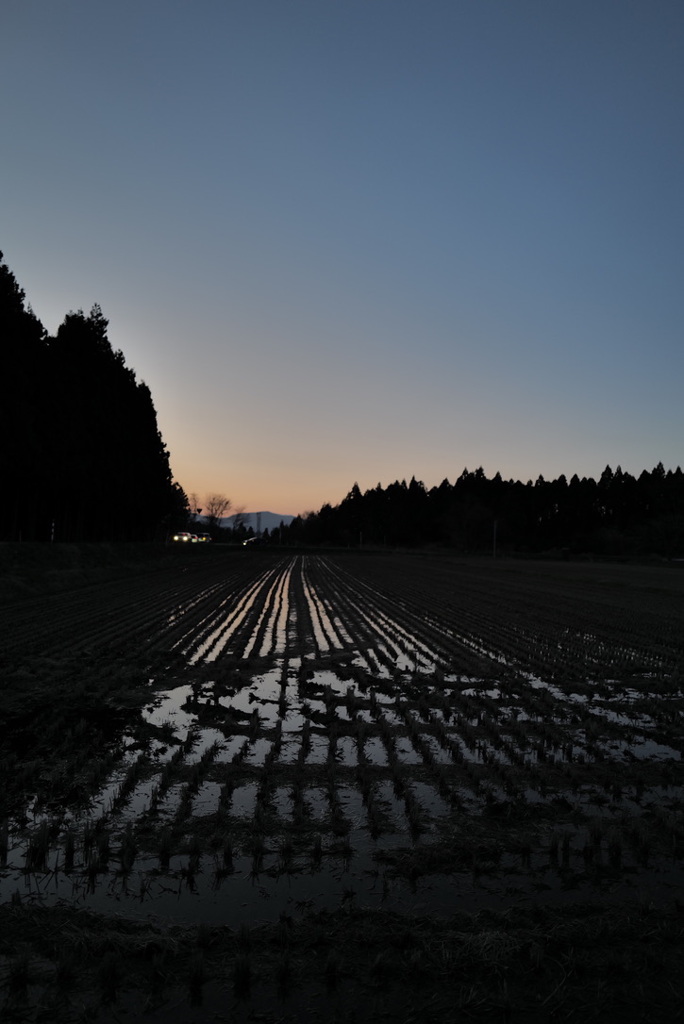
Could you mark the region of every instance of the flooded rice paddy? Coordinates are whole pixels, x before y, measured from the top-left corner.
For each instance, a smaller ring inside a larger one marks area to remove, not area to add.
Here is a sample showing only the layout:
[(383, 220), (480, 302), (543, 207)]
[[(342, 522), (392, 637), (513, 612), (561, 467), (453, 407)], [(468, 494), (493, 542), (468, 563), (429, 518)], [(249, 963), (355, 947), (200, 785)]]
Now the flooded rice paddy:
[[(24, 633), (20, 615), (5, 652), (22, 673), (48, 673), (51, 658), (64, 688), (63, 647), (68, 646), (81, 697), (60, 722), (52, 757), (15, 747), (4, 758), (11, 777), (0, 835), (0, 902), (42, 907), (72, 906), (126, 919), (238, 928), (354, 909), (447, 920), (454, 915), (515, 907), (565, 907), (598, 899), (608, 906), (632, 901), (670, 908), (682, 883), (684, 844), (682, 752), (684, 748), (680, 585), (656, 594), (647, 582), (628, 591), (619, 573), (604, 581), (592, 570), (546, 571), (363, 555), (249, 555), (221, 558), (200, 567), (179, 561), (176, 575), (90, 596), (76, 591)], [(94, 692), (105, 707), (108, 684), (118, 693), (117, 672), (128, 663), (134, 696), (94, 715)]]

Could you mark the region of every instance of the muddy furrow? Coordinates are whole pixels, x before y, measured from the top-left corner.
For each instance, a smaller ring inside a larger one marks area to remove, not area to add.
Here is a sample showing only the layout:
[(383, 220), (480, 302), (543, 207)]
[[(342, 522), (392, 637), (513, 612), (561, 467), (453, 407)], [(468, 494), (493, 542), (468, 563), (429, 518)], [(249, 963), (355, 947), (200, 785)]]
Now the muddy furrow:
[(244, 649), (243, 658), (254, 656), (261, 658), (265, 658), (274, 654), (278, 645), (279, 633), (279, 626), (281, 633), (281, 647), (284, 647), (284, 640), (282, 622), (282, 616), (287, 616), (287, 598), (295, 559), (280, 563), (270, 586), (262, 612), (253, 631), (253, 641)]
[(209, 625), (203, 637), (189, 637), (184, 652), (190, 665), (214, 661), (219, 658), (232, 657), (246, 659), (256, 657), (266, 657), (277, 643), (274, 636), (289, 585), (293, 559), (284, 558), (265, 570), (237, 595), (229, 610), (220, 612)]
[(200, 624), (193, 624), (176, 644), (190, 665), (205, 660), (215, 660), (238, 630), (248, 615), (263, 588), (273, 578), (274, 570), (269, 568), (262, 571), (256, 579), (251, 578), (230, 592), (220, 606), (213, 608)]
[(474, 649), (467, 639), (430, 626), (423, 609), (411, 609), (404, 603), (399, 603), (326, 561), (325, 570), (329, 578), (328, 587), (344, 597), (347, 609), (351, 609), (367, 623), (369, 632), (375, 633), (387, 655), (396, 664), (410, 663), (415, 670), (432, 671), (437, 666), (446, 671), (471, 673), (482, 672), (488, 662), (472, 656), (483, 653)]
[[(375, 561), (352, 556), (343, 560), (356, 576), (409, 603), (425, 602), (433, 618), (438, 617), (449, 627), (468, 634), (499, 657), (505, 657), (527, 670), (535, 667), (524, 662), (532, 647), (562, 668), (564, 663), (575, 662), (575, 675), (596, 673), (603, 676), (614, 658), (626, 659), (634, 671), (671, 671), (684, 653), (675, 609), (679, 604), (676, 576), (652, 575), (645, 569), (645, 581), (649, 586), (638, 603), (629, 588), (623, 587), (619, 574), (608, 581), (605, 594), (600, 592), (601, 577), (592, 573), (592, 586), (586, 586), (581, 567), (569, 567), (562, 591), (555, 579), (546, 579), (544, 566), (530, 573), (525, 567), (447, 562), (445, 567), (434, 561), (426, 565), (414, 560), (409, 574), (404, 564), (392, 558)], [(602, 646), (592, 641), (593, 623), (602, 622)]]
[(199, 602), (212, 603), (221, 584), (199, 587), (196, 580), (165, 586), (165, 582), (155, 577), (153, 585), (148, 580), (133, 580), (125, 587), (118, 583), (93, 590), (86, 594), (56, 596), (30, 610), (30, 618), (26, 609), (15, 609), (11, 617), (3, 610), (5, 629), (2, 645), (4, 650), (35, 649), (46, 655), (62, 650), (67, 642), (74, 651), (90, 647), (107, 645), (121, 638), (126, 647), (139, 640), (157, 639), (167, 631), (173, 631), (176, 622)]

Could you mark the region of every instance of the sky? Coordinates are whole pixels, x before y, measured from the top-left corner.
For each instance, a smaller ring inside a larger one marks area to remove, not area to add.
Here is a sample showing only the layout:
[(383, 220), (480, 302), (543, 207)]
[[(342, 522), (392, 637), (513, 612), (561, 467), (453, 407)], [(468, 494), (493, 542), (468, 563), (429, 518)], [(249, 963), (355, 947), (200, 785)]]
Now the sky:
[(363, 490), (414, 476), (430, 487), (477, 468), (513, 480), (599, 475), (606, 465), (633, 473), (683, 464), (684, 383), (684, 3), (675, 0), (140, 0), (2, 0), (0, 24), (0, 249), (41, 322), (53, 334), (68, 311), (101, 305), (112, 345), (150, 388), (175, 477), (187, 494), (224, 493), (237, 509), (293, 515), (342, 501), (356, 481)]

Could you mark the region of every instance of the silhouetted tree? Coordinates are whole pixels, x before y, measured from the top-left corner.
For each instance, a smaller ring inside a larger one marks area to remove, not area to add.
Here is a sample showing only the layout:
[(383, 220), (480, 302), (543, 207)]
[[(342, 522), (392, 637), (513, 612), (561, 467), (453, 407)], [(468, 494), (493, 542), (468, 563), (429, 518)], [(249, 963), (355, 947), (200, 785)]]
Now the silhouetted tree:
[(231, 500), (221, 493), (214, 493), (206, 496), (204, 507), (204, 515), (211, 530), (215, 531), (221, 527), (221, 519), (229, 510), (231, 506)]
[(684, 548), (684, 475), (679, 467), (666, 473), (661, 463), (651, 473), (643, 472), (638, 480), (621, 470), (606, 467), (599, 480), (561, 475), (553, 481), (538, 475), (536, 482), (504, 481), (498, 472), (490, 481), (481, 467), (472, 472), (465, 469), (453, 485), (446, 479), (428, 492), (419, 480), (397, 481), (384, 488), (380, 485), (363, 493), (356, 483), (337, 508), (326, 503), (318, 513), (308, 512), (282, 531), (286, 543), (359, 545), (380, 544), (411, 546), (436, 543), (465, 552), (492, 553), (495, 522), (497, 531), (497, 549), (501, 552), (551, 552), (563, 557), (590, 552), (602, 555), (653, 553), (671, 557)]
[(0, 538), (33, 539), (45, 526), (44, 506), (48, 457), (45, 442), (49, 427), (45, 413), (45, 401), (48, 385), (45, 360), (46, 352), (45, 330), (25, 302), (25, 295), (0, 254), (0, 437), (0, 483), (2, 490), (0, 513)]
[(47, 338), (44, 329), (24, 303), (24, 295), (8, 268), (0, 263), (0, 333), (3, 363), (0, 409), (3, 442), (0, 472), (4, 495), (0, 510), (3, 537), (12, 539), (99, 540), (148, 539), (158, 535), (186, 512), (186, 500), (181, 488), (172, 480), (167, 451), (160, 434), (150, 391), (125, 364), (122, 352), (113, 351), (107, 336), (108, 322), (96, 304), (87, 317), (82, 311), (68, 313), (54, 338)]

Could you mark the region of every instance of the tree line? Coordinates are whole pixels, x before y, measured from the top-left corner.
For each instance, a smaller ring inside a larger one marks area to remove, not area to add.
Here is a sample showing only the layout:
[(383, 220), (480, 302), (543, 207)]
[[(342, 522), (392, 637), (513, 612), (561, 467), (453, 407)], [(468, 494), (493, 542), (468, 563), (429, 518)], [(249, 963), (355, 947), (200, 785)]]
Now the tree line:
[(0, 342), (2, 357), (0, 396), (1, 461), (0, 540), (49, 540), (62, 541), (147, 540), (163, 537), (176, 521), (182, 521), (188, 504), (184, 492), (171, 476), (169, 455), (158, 428), (156, 413), (149, 389), (126, 364), (122, 352), (113, 350), (107, 335), (108, 322), (97, 304), (88, 313), (69, 312), (52, 338), (27, 304), (25, 295), (0, 254)]
[[(0, 540), (102, 541), (159, 539), (192, 521), (187, 496), (173, 478), (149, 389), (126, 364), (122, 352), (113, 350), (107, 335), (108, 323), (99, 307), (68, 313), (53, 338), (46, 333), (0, 253), (0, 432)], [(280, 527), (276, 541), (289, 544), (360, 546), (443, 546), (462, 552), (592, 553), (611, 556), (653, 554), (669, 558), (684, 554), (684, 476), (680, 468), (666, 471), (661, 463), (636, 477), (608, 466), (598, 479), (560, 476), (556, 480), (504, 481), (499, 473), (489, 480), (481, 468), (429, 489), (415, 478), (362, 492), (356, 483), (338, 506), (327, 504)], [(216, 494), (226, 505), (215, 508), (209, 500), (204, 512), (216, 530), (230, 502)]]
[(481, 467), (471, 472), (466, 469), (453, 484), (446, 479), (438, 486), (428, 488), (415, 478), (362, 492), (356, 483), (338, 506), (324, 504), (319, 511), (300, 516), (282, 530), (284, 543), (356, 546), (444, 546), (463, 553), (552, 552), (564, 557), (590, 553), (603, 556), (659, 555), (666, 558), (684, 555), (684, 475), (680, 468), (666, 471), (660, 462), (652, 471), (644, 471), (637, 477), (607, 466), (598, 480), (575, 475), (568, 481), (564, 474), (549, 482), (541, 476), (534, 482), (504, 481), (499, 473), (489, 480)]

